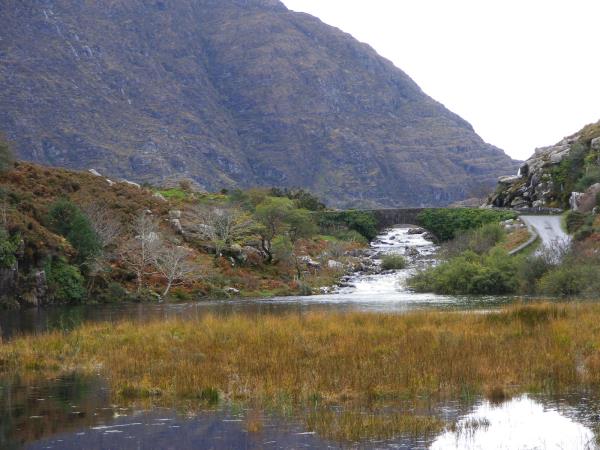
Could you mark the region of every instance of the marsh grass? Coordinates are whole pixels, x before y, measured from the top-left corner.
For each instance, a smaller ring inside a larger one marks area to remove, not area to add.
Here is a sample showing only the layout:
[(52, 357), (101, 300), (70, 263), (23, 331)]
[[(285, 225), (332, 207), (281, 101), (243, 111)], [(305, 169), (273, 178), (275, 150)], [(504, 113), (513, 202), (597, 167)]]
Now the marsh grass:
[[(330, 427), (334, 435), (352, 440), (358, 436), (382, 437), (410, 431), (411, 427), (422, 432), (438, 427), (430, 419), (408, 414), (377, 414), (384, 404), (403, 412), (402, 403), (409, 401), (440, 401), (486, 395), (492, 401), (525, 392), (559, 393), (579, 389), (598, 389), (600, 385), (600, 303), (514, 305), (488, 314), (445, 312), (416, 312), (403, 315), (323, 313), (226, 317), (206, 316), (197, 321), (166, 321), (140, 325), (131, 323), (83, 325), (69, 332), (54, 331), (40, 336), (22, 337), (0, 345), (0, 378), (41, 379), (68, 373), (101, 374), (109, 383), (117, 401), (172, 405), (174, 401), (200, 403), (209, 406), (224, 402), (264, 407), (291, 414), (295, 411), (318, 410), (322, 418), (307, 418), (307, 423), (319, 432)], [(344, 413), (327, 414), (327, 410), (333, 404), (342, 406)]]

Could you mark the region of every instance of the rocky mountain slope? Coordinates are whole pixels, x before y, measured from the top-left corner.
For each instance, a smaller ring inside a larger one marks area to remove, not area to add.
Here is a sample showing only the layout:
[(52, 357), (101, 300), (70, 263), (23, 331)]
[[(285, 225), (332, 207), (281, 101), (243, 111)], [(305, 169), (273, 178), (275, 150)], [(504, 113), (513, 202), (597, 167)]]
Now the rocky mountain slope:
[(336, 205), (404, 206), (441, 205), (467, 197), (471, 190), (493, 184), (498, 176), (512, 172), (516, 164), (500, 150), (484, 142), (465, 121), (423, 93), (411, 79), (368, 46), (306, 14), (290, 12), (278, 0), (109, 0), (93, 2), (76, 0), (6, 0), (0, 3), (3, 25), (0, 30), (0, 127), (16, 144), (20, 157), (47, 164), (75, 168), (94, 168), (110, 176), (153, 182), (190, 177), (207, 190), (236, 186), (295, 186), (307, 188)]
[(536, 149), (534, 154), (519, 169), (517, 175), (501, 177), (495, 192), (488, 200), (489, 205), (499, 207), (525, 208), (532, 207), (550, 207), (579, 210), (583, 212), (589, 212), (596, 206), (597, 200), (596, 196), (600, 191), (600, 141), (600, 122), (588, 125), (574, 135), (565, 138), (555, 145)]

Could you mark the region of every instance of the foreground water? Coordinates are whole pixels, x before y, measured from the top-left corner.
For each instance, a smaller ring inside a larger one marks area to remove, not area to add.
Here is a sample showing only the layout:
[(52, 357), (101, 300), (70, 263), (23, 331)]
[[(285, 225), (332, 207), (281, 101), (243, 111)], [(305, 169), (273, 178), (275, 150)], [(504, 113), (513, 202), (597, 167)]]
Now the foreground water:
[[(595, 432), (600, 421), (600, 401), (587, 393), (577, 393), (559, 398), (524, 396), (496, 405), (482, 399), (466, 399), (443, 403), (424, 402), (406, 408), (435, 416), (455, 425), (437, 436), (402, 436), (383, 441), (339, 442), (310, 431), (304, 415), (290, 411), (258, 411), (242, 409), (232, 405), (220, 405), (207, 410), (206, 405), (176, 404), (169, 408), (140, 404), (114, 405), (106, 382), (101, 378), (73, 376), (36, 383), (19, 381), (0, 386), (0, 448), (118, 449), (275, 448), (357, 448), (448, 449), (596, 449)], [(410, 267), (399, 272), (374, 275), (355, 274), (347, 282), (347, 286), (335, 294), (311, 297), (300, 297), (186, 304), (93, 306), (67, 309), (60, 308), (3, 314), (0, 320), (3, 336), (8, 338), (21, 333), (36, 333), (55, 328), (69, 329), (84, 321), (115, 321), (127, 319), (141, 322), (163, 318), (179, 317), (193, 320), (209, 313), (217, 315), (240, 314), (250, 315), (318, 311), (348, 311), (352, 310), (396, 313), (422, 308), (461, 310), (488, 310), (514, 300), (510, 298), (484, 297), (454, 297), (411, 293), (406, 287), (406, 279), (417, 266), (434, 263), (435, 246), (418, 234), (409, 234), (408, 229), (396, 228), (385, 233), (372, 244), (372, 254), (395, 253), (410, 255)]]

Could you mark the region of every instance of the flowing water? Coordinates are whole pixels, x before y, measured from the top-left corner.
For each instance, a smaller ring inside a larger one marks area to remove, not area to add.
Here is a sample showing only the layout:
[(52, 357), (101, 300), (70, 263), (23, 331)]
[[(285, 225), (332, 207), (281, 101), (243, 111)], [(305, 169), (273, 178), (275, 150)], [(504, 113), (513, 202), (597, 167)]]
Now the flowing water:
[[(600, 421), (600, 400), (583, 392), (559, 398), (539, 396), (523, 396), (496, 406), (483, 399), (420, 405), (420, 412), (436, 416), (457, 425), (437, 436), (404, 436), (384, 441), (338, 442), (308, 431), (304, 417), (289, 413), (245, 410), (228, 404), (209, 409), (205, 406), (175, 405), (170, 408), (157, 408), (150, 405), (114, 405), (104, 379), (73, 376), (33, 384), (19, 381), (0, 386), (0, 449), (104, 449), (339, 448), (458, 449), (596, 449), (594, 433)], [(387, 230), (372, 244), (370, 252), (375, 261), (384, 253), (404, 254), (410, 262), (407, 269), (388, 273), (351, 275), (336, 293), (318, 296), (179, 304), (148, 305), (144, 304), (82, 306), (77, 308), (54, 308), (1, 314), (0, 325), (5, 340), (22, 333), (39, 333), (54, 328), (69, 329), (87, 321), (115, 321), (126, 319), (142, 322), (164, 318), (179, 317), (194, 320), (204, 315), (305, 313), (311, 311), (367, 311), (397, 313), (423, 308), (462, 310), (489, 310), (514, 300), (510, 298), (486, 297), (459, 297), (412, 293), (406, 286), (406, 279), (420, 266), (435, 263), (436, 246), (419, 234), (410, 234), (407, 227)]]

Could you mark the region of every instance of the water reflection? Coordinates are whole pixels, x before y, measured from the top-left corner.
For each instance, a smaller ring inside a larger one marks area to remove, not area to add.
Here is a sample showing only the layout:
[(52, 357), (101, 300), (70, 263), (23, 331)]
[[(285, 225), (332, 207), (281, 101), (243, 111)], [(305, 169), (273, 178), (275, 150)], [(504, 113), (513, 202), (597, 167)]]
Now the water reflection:
[[(523, 396), (500, 405), (493, 405), (486, 401), (479, 401), (474, 406), (458, 402), (428, 403), (408, 407), (419, 414), (428, 414), (456, 424), (436, 438), (429, 436), (398, 436), (392, 439), (355, 442), (333, 441), (310, 430), (303, 414), (268, 412), (225, 405), (212, 411), (190, 403), (175, 404), (170, 408), (127, 405), (120, 407), (111, 403), (111, 395), (102, 379), (73, 375), (43, 383), (24, 383), (2, 384), (0, 391), (0, 448), (5, 449), (127, 449), (270, 448), (326, 448), (469, 449), (576, 449), (589, 450), (597, 448), (592, 430), (598, 422), (599, 400), (582, 392), (556, 399), (544, 397)], [(390, 407), (383, 410), (392, 413), (397, 409)], [(404, 412), (407, 406), (396, 405)]]
[(528, 449), (553, 449), (590, 450), (598, 448), (592, 429), (563, 414), (573, 412), (571, 408), (564, 409), (555, 405), (543, 404), (525, 395), (500, 405), (494, 405), (487, 401), (482, 402), (474, 411), (458, 421), (455, 430), (448, 431), (439, 437), (431, 446), (431, 450), (444, 450), (455, 449), (459, 450)]

